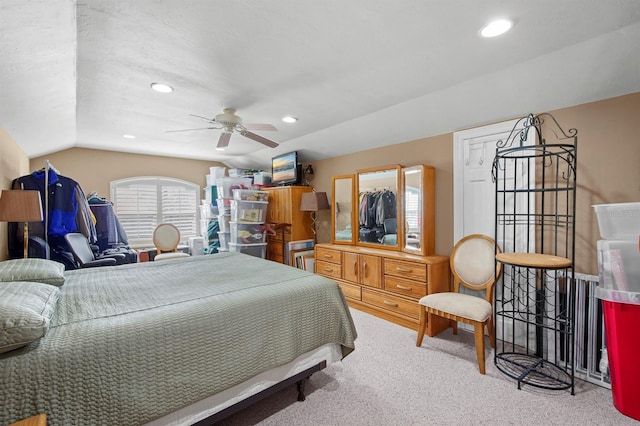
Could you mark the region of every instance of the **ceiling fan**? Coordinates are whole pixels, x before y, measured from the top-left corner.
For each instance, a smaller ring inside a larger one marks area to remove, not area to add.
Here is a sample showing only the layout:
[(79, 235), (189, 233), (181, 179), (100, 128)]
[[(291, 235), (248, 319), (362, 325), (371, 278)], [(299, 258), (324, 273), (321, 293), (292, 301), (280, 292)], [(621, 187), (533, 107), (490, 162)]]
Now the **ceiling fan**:
[(218, 114), (213, 118), (209, 118), (193, 114), (188, 114), (206, 120), (212, 124), (216, 125), (212, 127), (196, 128), (192, 129), (172, 130), (165, 132), (177, 132), (214, 129), (223, 129), (223, 133), (220, 136), (216, 149), (225, 149), (229, 144), (231, 134), (235, 131), (246, 137), (269, 147), (274, 148), (278, 146), (278, 143), (251, 132), (250, 130), (271, 131), (278, 131), (272, 124), (242, 124), (242, 118), (235, 114), (235, 109), (225, 108), (222, 114)]

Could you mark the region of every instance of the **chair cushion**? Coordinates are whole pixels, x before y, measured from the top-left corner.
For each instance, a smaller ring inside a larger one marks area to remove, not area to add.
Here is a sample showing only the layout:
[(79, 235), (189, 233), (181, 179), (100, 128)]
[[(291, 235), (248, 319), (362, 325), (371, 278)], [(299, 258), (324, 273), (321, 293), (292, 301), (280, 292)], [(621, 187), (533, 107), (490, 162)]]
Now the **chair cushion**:
[(171, 259), (189, 257), (191, 256), (187, 253), (179, 252), (170, 252), (168, 253), (164, 253), (158, 254), (154, 257), (154, 261), (166, 260)]
[(431, 308), (454, 315), (477, 321), (484, 322), (492, 315), (492, 305), (484, 299), (477, 297), (460, 293), (445, 292), (443, 293), (436, 293), (425, 296), (419, 300), (419, 304), (429, 308)]

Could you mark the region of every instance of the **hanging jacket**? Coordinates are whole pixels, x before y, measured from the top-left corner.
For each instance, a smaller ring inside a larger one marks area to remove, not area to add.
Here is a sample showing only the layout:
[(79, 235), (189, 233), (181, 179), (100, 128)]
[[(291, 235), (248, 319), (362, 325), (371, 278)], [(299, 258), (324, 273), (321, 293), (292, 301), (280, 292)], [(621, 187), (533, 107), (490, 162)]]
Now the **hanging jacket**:
[[(95, 227), (91, 218), (92, 214), (80, 185), (72, 179), (58, 174), (51, 168), (48, 175), (48, 237), (59, 238), (69, 233), (76, 232), (82, 232), (92, 244), (96, 242), (96, 234)], [(37, 190), (40, 192), (43, 209), (47, 207), (45, 200), (45, 173), (43, 169), (13, 180), (13, 189)]]

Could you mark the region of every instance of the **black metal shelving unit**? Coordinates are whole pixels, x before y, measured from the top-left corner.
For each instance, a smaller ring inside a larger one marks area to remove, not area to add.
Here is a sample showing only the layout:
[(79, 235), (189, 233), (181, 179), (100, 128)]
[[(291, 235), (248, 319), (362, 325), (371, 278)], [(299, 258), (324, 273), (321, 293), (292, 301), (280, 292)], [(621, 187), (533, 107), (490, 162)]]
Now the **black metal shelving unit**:
[[(577, 129), (564, 131), (552, 115), (546, 114), (528, 116), (520, 119), (507, 139), (498, 143), (493, 166), (493, 175), (496, 191), (496, 259), (503, 264), (503, 274), (495, 293), (495, 314), (496, 340), (495, 363), (499, 370), (516, 380), (519, 388), (524, 384), (546, 389), (570, 389), (574, 394), (574, 329), (575, 291), (574, 284), (576, 167)], [(554, 138), (551, 142), (548, 135)]]

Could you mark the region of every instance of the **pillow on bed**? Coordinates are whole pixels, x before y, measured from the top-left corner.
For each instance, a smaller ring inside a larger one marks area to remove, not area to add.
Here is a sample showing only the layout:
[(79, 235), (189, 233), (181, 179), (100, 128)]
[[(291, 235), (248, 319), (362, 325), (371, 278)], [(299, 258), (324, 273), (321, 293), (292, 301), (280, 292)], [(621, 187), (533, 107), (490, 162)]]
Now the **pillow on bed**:
[(1, 282), (0, 287), (0, 354), (26, 345), (43, 337), (48, 329), (51, 319), (54, 313), (60, 290), (56, 287), (35, 282)]
[(65, 279), (64, 274), (65, 266), (61, 263), (50, 260), (37, 258), (28, 258), (26, 259), (16, 259), (0, 262), (0, 282), (15, 281), (30, 281), (37, 282), (59, 286), (64, 284)]

